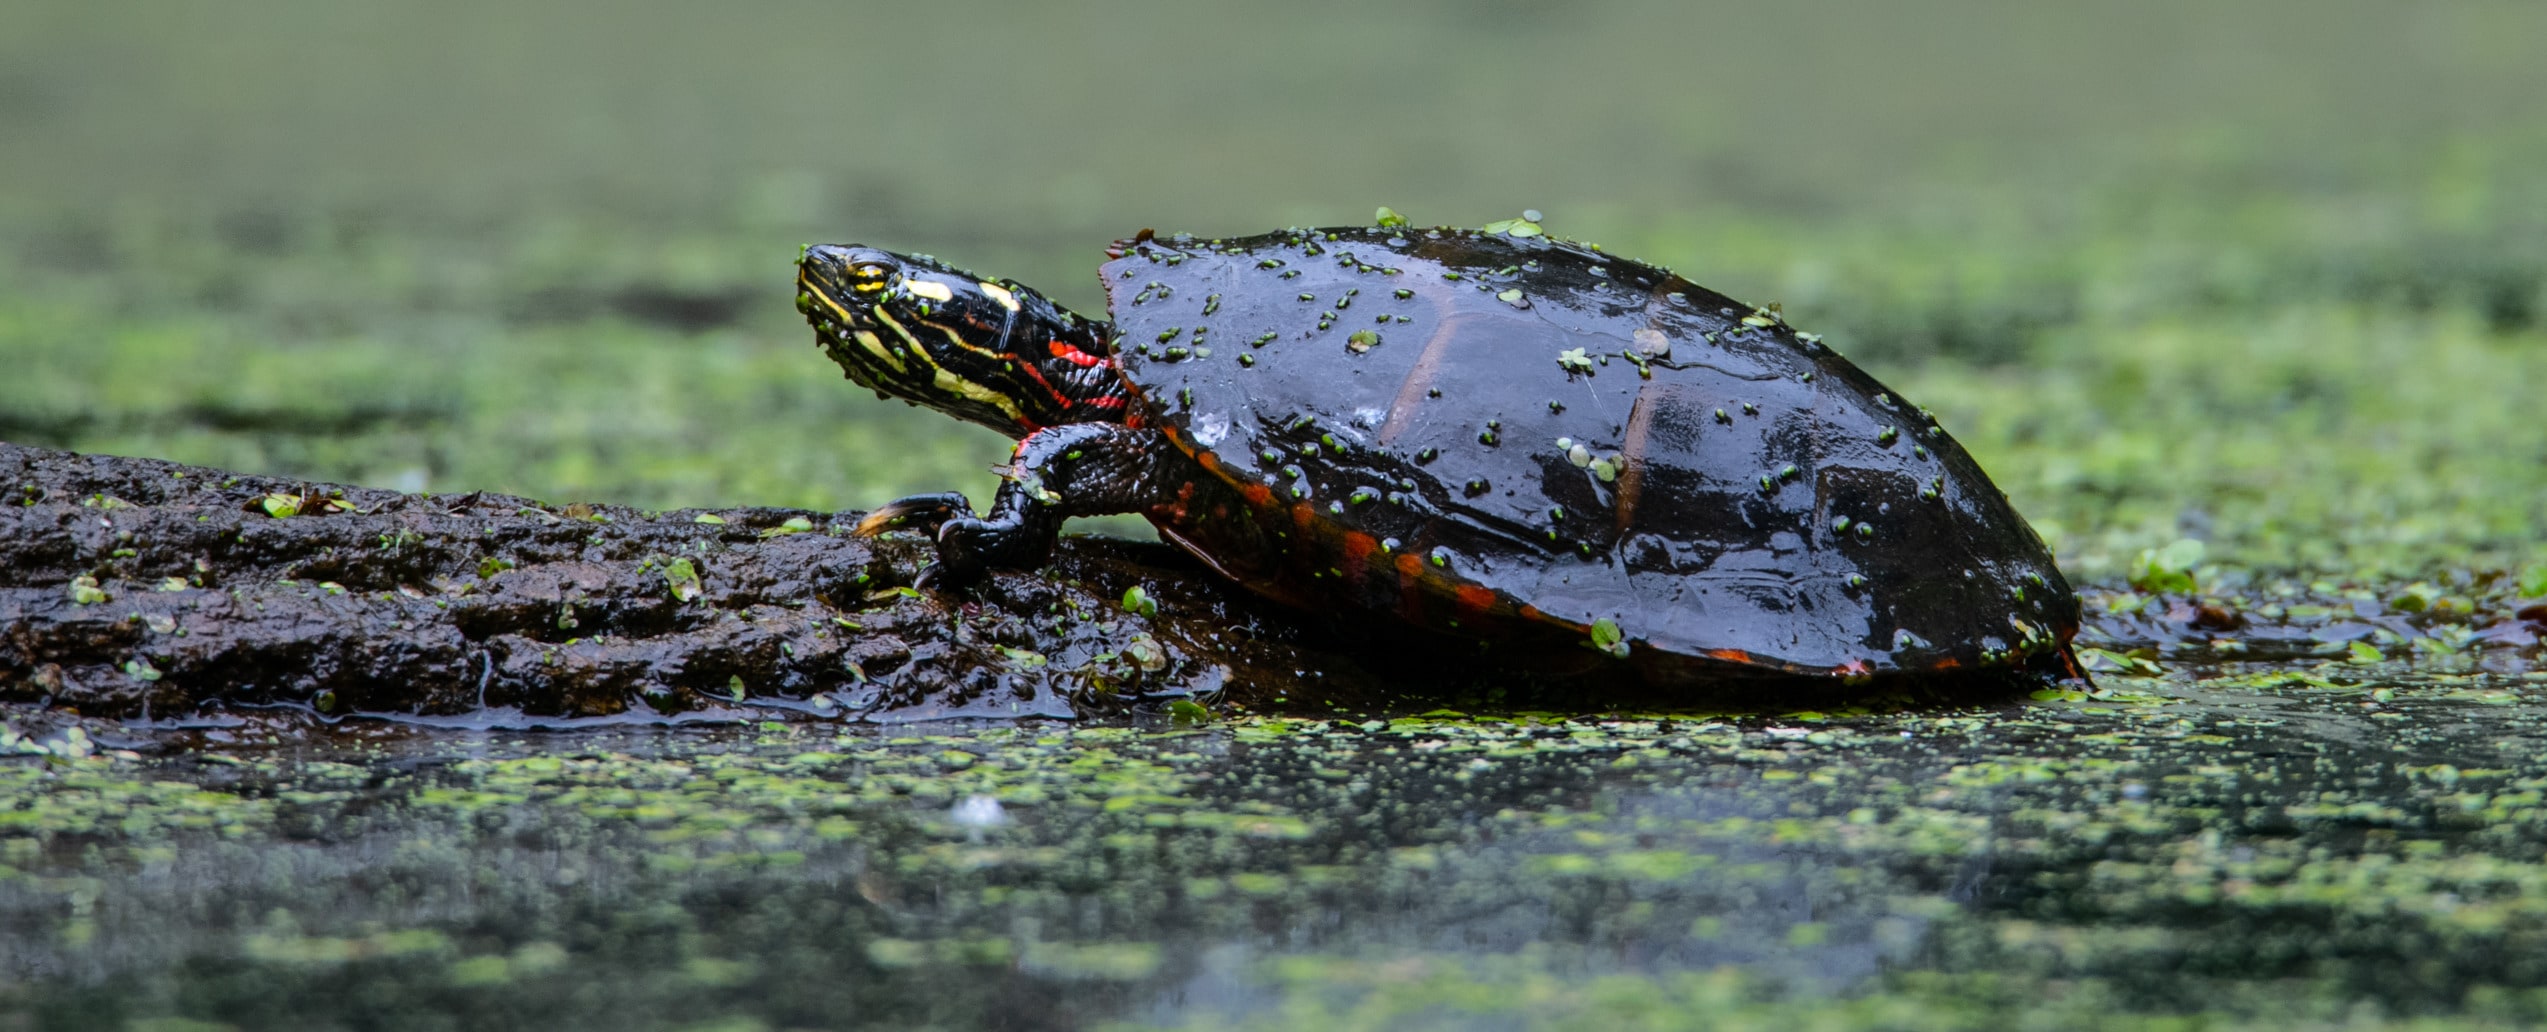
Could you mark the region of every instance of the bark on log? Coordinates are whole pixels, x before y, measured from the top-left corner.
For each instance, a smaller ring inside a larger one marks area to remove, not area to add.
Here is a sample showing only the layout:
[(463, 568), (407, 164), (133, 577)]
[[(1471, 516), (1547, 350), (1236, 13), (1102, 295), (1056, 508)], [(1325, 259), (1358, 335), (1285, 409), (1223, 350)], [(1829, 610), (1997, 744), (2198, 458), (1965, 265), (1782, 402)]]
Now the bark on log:
[[(148, 459), (71, 454), (0, 443), (0, 699), (119, 719), (183, 719), (224, 707), (306, 707), (317, 711), (524, 722), (629, 716), (726, 719), (788, 710), (809, 717), (1067, 716), (1160, 707), (1179, 697), (1257, 707), (1314, 684), (1319, 698), (1361, 707), (1386, 702), (1385, 682), (1321, 638), (1164, 546), (1069, 538), (1047, 570), (998, 576), (958, 599), (907, 589), (929, 549), (921, 540), (852, 538), (835, 514), (763, 508), (647, 512), (612, 505), (553, 505), (491, 494), (425, 495), (239, 474)], [(1155, 616), (1126, 611), (1123, 592), (1137, 584), (1157, 603)]]

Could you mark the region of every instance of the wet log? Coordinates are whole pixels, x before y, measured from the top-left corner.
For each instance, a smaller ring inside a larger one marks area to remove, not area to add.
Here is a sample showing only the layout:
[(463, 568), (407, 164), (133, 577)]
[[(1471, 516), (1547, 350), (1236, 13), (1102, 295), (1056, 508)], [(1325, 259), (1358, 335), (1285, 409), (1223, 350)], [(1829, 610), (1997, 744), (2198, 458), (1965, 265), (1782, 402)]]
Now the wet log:
[(648, 511), (612, 505), (552, 504), (492, 494), (430, 495), (235, 473), (156, 460), (66, 453), (0, 443), (0, 700), (125, 720), (190, 720), (224, 709), (272, 707), (436, 720), (559, 722), (600, 719), (1058, 717), (1164, 708), (1189, 696), (1216, 706), (1280, 704), (1311, 684), (1323, 700), (1369, 705), (1386, 697), (1385, 682), (1300, 625), (1163, 545), (1067, 538), (1050, 568), (1002, 575), (958, 597), (909, 587), (930, 552), (924, 540), (850, 536), (855, 515), (768, 508)]

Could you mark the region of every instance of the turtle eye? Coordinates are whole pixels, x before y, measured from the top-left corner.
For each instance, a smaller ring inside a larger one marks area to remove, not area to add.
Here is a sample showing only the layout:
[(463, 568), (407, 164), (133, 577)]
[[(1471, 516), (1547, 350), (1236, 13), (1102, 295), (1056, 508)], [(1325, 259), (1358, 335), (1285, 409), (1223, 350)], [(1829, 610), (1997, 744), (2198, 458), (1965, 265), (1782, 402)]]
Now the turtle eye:
[(887, 263), (867, 261), (853, 262), (847, 270), (851, 288), (864, 294), (882, 290), (888, 285), (896, 270)]

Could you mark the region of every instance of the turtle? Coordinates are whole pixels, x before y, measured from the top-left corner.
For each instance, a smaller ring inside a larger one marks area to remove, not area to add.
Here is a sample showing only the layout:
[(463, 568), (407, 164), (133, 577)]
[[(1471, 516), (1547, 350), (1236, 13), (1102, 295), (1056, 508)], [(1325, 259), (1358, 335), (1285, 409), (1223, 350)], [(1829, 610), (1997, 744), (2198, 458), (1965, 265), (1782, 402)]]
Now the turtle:
[(983, 278), (931, 257), (854, 244), (807, 246), (797, 266), (798, 303), (822, 348), (855, 384), (1000, 431), (1018, 442), (987, 512), (977, 515), (961, 492), (904, 497), (866, 515), (858, 534), (906, 528), (935, 535), (920, 587), (959, 591), (993, 569), (1031, 569), (1048, 561), (1065, 517), (1133, 512), (1224, 577), (1260, 595), (1341, 624), (1421, 628), (1515, 654), (1571, 647), (1574, 659), (1660, 685), (1759, 675), (1863, 678), (1960, 670), (2029, 670), (2084, 681), (2068, 649), (2082, 610), (2045, 544), (1937, 419), (1786, 320), (1779, 306), (1742, 304), (1662, 268), (1554, 237), (1528, 218), (1473, 229), (1421, 228), (1387, 217), (1378, 226), (1292, 229), (1229, 239), (1142, 232), (1111, 244), (1101, 271), (1109, 319), (1082, 317), (1017, 281)]

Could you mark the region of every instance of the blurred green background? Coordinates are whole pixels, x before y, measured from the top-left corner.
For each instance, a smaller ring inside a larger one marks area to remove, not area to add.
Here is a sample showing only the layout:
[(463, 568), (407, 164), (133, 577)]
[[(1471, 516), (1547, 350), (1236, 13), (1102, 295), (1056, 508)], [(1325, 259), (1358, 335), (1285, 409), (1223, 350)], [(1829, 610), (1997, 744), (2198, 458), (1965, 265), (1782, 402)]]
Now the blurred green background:
[(1389, 5), (229, 3), (98, 4), (20, 0), (0, 7), (0, 439), (418, 489), (480, 489), (646, 505), (773, 504), (842, 509), (951, 485), (983, 495), (1003, 441), (854, 389), (818, 354), (789, 303), (797, 244), (850, 240), (925, 251), (1093, 309), (1101, 245), (1144, 226), (1217, 234), (1364, 221), (1384, 203), (1424, 223), (1478, 224), (1536, 207), (1554, 231), (1658, 262), (1745, 300), (1770, 301), (1945, 418), (2082, 576), (2111, 577), (2140, 548), (2197, 536), (2223, 561), (2396, 576), (2537, 560), (2547, 480), (2547, 7), (2532, 3), (1393, 4)]

